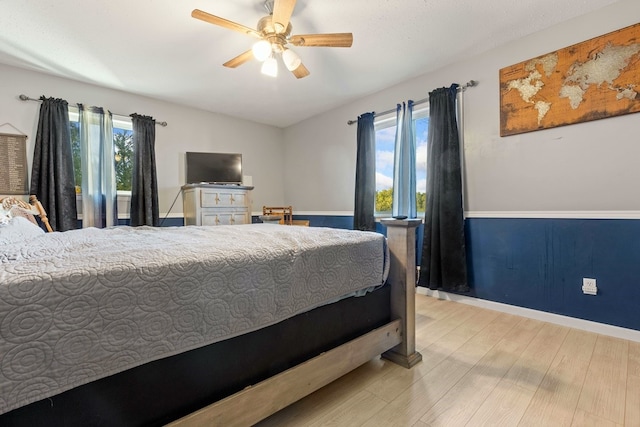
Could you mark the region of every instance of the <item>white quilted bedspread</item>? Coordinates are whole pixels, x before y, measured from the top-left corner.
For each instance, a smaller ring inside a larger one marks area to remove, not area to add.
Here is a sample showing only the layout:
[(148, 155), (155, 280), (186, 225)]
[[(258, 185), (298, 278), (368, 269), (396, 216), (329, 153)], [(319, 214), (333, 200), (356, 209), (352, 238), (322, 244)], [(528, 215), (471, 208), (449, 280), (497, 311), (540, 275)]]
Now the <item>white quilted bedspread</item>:
[(385, 239), (381, 234), (323, 228), (253, 224), (249, 225), (210, 227), (136, 228), (89, 229), (46, 234), (24, 244), (0, 246), (0, 414), (7, 411), (132, 367), (261, 328), (315, 307), (384, 283), (388, 263)]

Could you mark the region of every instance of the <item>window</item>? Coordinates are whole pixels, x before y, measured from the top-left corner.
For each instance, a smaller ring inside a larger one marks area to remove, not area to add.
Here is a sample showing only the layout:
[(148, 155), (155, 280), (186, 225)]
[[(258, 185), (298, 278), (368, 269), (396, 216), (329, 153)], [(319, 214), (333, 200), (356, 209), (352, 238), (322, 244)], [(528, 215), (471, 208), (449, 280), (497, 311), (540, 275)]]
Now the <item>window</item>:
[[(129, 201), (131, 194), (133, 163), (133, 135), (131, 117), (112, 115), (113, 126), (114, 158), (115, 167), (119, 217), (128, 219)], [(81, 156), (80, 152), (79, 115), (77, 108), (69, 107), (69, 113), (71, 140), (74, 170), (74, 175), (76, 186), (76, 192), (79, 201), (81, 196), (82, 170), (80, 160)], [(81, 214), (81, 202), (78, 205), (78, 213)]]
[[(133, 149), (132, 126), (131, 119), (128, 117), (113, 115), (113, 124), (114, 158), (116, 174), (116, 185), (118, 191), (130, 192), (133, 162)], [(81, 193), (82, 172), (80, 160), (79, 116), (77, 111), (70, 111), (70, 128), (75, 180), (77, 193)]]
[[(383, 117), (375, 121), (376, 157), (376, 188), (375, 211), (376, 216), (390, 216), (392, 211), (393, 189), (393, 175), (394, 153), (396, 126), (395, 111), (392, 116)], [(418, 215), (423, 217), (426, 207), (426, 181), (427, 139), (429, 119), (428, 108), (413, 111), (414, 134), (416, 139), (416, 200)]]
[(118, 125), (121, 127), (116, 127), (116, 120), (114, 120), (114, 157), (115, 165), (117, 190), (131, 192), (132, 184), (133, 156), (133, 136), (132, 132), (131, 121), (128, 122), (128, 128), (125, 128), (124, 123)]

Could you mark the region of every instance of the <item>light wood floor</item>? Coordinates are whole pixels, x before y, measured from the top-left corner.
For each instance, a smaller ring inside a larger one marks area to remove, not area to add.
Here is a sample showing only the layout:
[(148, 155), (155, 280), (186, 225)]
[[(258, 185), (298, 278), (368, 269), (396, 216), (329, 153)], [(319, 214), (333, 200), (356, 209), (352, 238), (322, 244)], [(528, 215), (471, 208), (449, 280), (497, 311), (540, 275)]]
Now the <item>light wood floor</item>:
[(640, 426), (640, 343), (632, 342), (417, 294), (416, 299), (416, 317), (417, 346), (424, 360), (410, 371), (378, 358), (373, 360), (331, 384), (260, 423), (259, 427), (282, 426), (448, 426)]

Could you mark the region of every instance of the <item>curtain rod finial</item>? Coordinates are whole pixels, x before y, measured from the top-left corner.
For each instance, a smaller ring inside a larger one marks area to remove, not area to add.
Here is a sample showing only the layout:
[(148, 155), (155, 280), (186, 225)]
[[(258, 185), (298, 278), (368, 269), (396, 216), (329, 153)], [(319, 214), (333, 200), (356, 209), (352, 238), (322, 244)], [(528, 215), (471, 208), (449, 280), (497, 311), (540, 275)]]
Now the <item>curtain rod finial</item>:
[(30, 98), (27, 96), (23, 94), (20, 94), (19, 97), (20, 100), (25, 101), (29, 100)]

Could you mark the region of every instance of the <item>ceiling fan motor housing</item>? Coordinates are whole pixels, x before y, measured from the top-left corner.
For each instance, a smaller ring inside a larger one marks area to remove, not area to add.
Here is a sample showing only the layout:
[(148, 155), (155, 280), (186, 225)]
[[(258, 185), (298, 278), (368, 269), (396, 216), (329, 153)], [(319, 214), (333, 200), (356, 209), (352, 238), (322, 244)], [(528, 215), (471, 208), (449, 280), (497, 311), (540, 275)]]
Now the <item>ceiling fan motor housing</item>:
[(271, 14), (260, 19), (257, 25), (257, 31), (263, 35), (263, 38), (271, 43), (275, 51), (282, 51), (284, 47), (288, 42), (287, 38), (291, 35), (292, 27), (290, 23), (287, 26), (286, 30), (282, 32), (277, 32)]

